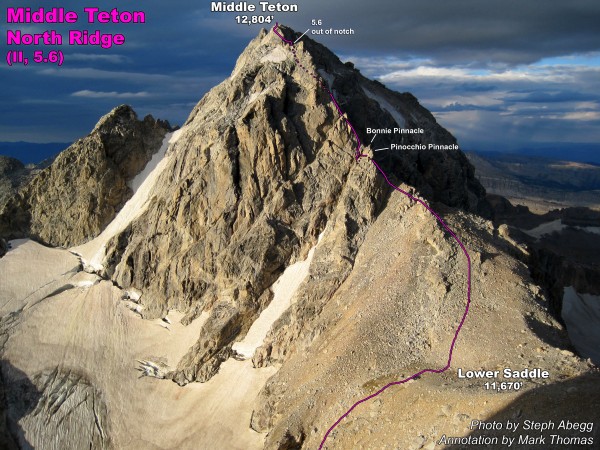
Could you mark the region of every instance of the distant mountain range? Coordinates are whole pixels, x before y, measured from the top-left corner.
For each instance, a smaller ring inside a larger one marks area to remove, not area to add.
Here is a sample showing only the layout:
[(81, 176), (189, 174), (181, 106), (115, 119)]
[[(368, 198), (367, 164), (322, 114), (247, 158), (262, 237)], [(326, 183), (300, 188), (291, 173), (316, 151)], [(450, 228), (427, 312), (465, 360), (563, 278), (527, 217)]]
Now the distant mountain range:
[(489, 149), (484, 151), (478, 150), (473, 150), (474, 153), (482, 153), (488, 156), (506, 154), (515, 156), (540, 157), (549, 159), (600, 164), (600, 144), (592, 143), (537, 143), (528, 147), (513, 149)]
[(504, 196), (510, 199), (513, 203), (526, 205), (532, 207), (541, 207), (545, 210), (571, 206), (580, 206), (596, 208), (600, 203), (600, 164), (579, 162), (576, 155), (569, 159), (563, 159), (545, 158), (520, 154), (511, 154), (491, 152), (467, 153), (470, 162), (476, 167), (476, 176), (486, 189), (488, 193)]
[(46, 159), (53, 157), (59, 152), (68, 147), (71, 143), (35, 143), (19, 141), (20, 142), (0, 142), (0, 155), (12, 157), (17, 159), (25, 164), (38, 163)]

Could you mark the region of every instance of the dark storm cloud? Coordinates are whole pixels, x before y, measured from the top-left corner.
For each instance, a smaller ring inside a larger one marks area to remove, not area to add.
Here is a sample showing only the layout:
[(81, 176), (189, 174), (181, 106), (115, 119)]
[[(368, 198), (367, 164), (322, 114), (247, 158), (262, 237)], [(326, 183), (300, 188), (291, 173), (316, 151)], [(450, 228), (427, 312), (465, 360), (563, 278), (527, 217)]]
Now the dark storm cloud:
[[(591, 51), (598, 49), (598, 37), (600, 30), (600, 2), (589, 0), (566, 1), (562, 0), (529, 1), (517, 0), (425, 0), (421, 1), (405, 0), (396, 1), (330, 0), (319, 4), (318, 9), (308, 8), (306, 3), (302, 9), (304, 18), (315, 16), (326, 18), (324, 26), (351, 27), (356, 29), (355, 39), (333, 38), (323, 40), (345, 52), (391, 53), (397, 56), (415, 55), (433, 57), (436, 61), (453, 64), (478, 65), (502, 64), (511, 65), (535, 62), (543, 57)], [(290, 18), (292, 23), (301, 21)]]
[[(193, 106), (206, 91), (224, 79), (232, 70), (236, 55), (244, 48), (248, 40), (230, 33), (219, 33), (198, 24), (198, 11), (208, 11), (207, 4), (178, 0), (167, 2), (142, 2), (127, 0), (90, 5), (77, 0), (65, 0), (59, 4), (54, 2), (35, 3), (26, 1), (6, 6), (40, 8), (62, 7), (79, 13), (80, 21), (75, 25), (59, 24), (7, 24), (7, 28), (35, 34), (53, 28), (64, 35), (62, 50), (65, 56), (64, 66), (30, 64), (26, 67), (0, 65), (4, 85), (10, 87), (0, 100), (0, 141), (14, 140), (37, 141), (73, 140), (89, 132), (100, 116), (120, 103), (131, 103), (140, 116), (150, 113), (177, 123), (183, 123)], [(88, 24), (82, 9), (86, 6), (97, 6), (102, 9), (143, 10), (146, 14), (146, 24)], [(99, 30), (103, 33), (123, 33), (127, 39), (125, 45), (106, 49), (90, 46), (66, 46), (66, 37), (69, 29)], [(1, 52), (4, 56), (9, 48), (3, 38), (0, 46)], [(39, 48), (20, 48), (31, 54)]]
[[(309, 29), (311, 19), (323, 19), (323, 28), (354, 28), (354, 36), (337, 37), (313, 36), (344, 58), (353, 60), (364, 74), (379, 79), (396, 90), (413, 92), (460, 140), (474, 146), (500, 139), (513, 146), (546, 135), (574, 140), (575, 133), (588, 142), (598, 137), (593, 128), (598, 108), (599, 76), (598, 67), (563, 65), (534, 66), (547, 58), (598, 51), (600, 46), (600, 2), (588, 0), (563, 1), (463, 0), (384, 1), (380, 0), (279, 0), (299, 5), (299, 13), (277, 14), (274, 19), (301, 31)], [(100, 116), (119, 103), (130, 103), (140, 115), (151, 114), (181, 124), (206, 91), (229, 75), (239, 54), (259, 30), (259, 26), (240, 26), (235, 23), (234, 14), (210, 12), (210, 2), (183, 0), (142, 2), (131, 0), (98, 4), (102, 9), (145, 10), (146, 24), (85, 24), (81, 19), (77, 27), (109, 33), (124, 33), (127, 40), (124, 46), (108, 49), (63, 45), (66, 63), (61, 69), (54, 66), (0, 67), (6, 89), (0, 100), (0, 140), (52, 141), (71, 140), (88, 133)], [(45, 2), (44, 7), (61, 6), (84, 15), (81, 0), (64, 0), (61, 4)], [(45, 31), (47, 25), (27, 25), (19, 28), (33, 32)], [(12, 6), (41, 6), (27, 1)], [(55, 26), (60, 33), (74, 26)], [(7, 44), (2, 39), (1, 53), (6, 54)]]

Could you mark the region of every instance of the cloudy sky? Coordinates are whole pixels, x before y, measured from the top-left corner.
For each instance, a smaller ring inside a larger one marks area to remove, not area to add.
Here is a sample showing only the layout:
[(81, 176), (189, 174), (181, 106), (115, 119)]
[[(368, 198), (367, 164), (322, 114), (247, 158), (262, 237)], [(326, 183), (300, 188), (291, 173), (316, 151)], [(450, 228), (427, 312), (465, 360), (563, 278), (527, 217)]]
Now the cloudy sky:
[[(274, 19), (302, 32), (311, 27), (311, 19), (322, 19), (324, 28), (353, 28), (354, 36), (314, 37), (346, 60), (351, 60), (365, 75), (376, 78), (395, 90), (412, 92), (459, 140), (464, 150), (513, 150), (529, 147), (600, 143), (600, 2), (596, 0), (368, 0), (291, 0), (298, 2), (298, 13), (274, 13)], [(75, 0), (32, 2), (10, 0), (6, 7), (60, 7), (77, 12), (81, 19), (74, 25), (8, 24), (4, 8), (3, 37), (8, 29), (31, 33), (54, 29), (66, 36), (70, 28), (126, 35), (126, 45), (105, 49), (89, 46), (63, 46), (65, 65), (36, 64), (8, 66), (4, 59), (8, 50), (21, 49), (32, 58), (35, 47), (9, 47), (3, 38), (0, 71), (3, 81), (0, 114), (0, 141), (70, 142), (88, 133), (101, 115), (120, 103), (132, 104), (140, 116), (150, 113), (180, 125), (205, 92), (230, 74), (237, 57), (260, 27), (235, 24), (235, 14), (210, 12), (210, 1), (196, 0), (95, 2), (104, 9), (143, 10), (146, 14), (146, 24), (88, 24), (83, 9), (88, 3)]]

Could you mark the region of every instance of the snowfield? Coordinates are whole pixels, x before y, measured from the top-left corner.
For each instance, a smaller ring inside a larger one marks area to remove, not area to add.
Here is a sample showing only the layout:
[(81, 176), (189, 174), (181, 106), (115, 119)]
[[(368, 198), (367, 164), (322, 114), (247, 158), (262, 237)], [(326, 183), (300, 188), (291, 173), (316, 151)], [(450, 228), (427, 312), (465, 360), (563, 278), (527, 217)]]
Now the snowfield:
[(564, 288), (563, 304), (561, 315), (567, 326), (567, 330), (572, 344), (583, 357), (590, 358), (596, 364), (600, 364), (600, 296), (596, 296), (589, 294), (581, 294), (575, 291), (573, 287), (569, 286)]
[[(252, 325), (243, 340), (234, 344), (232, 348), (245, 358), (252, 358), (256, 349), (262, 345), (264, 340), (272, 326), (291, 305), (297, 290), (301, 284), (309, 274), (309, 269), (318, 243), (309, 252), (305, 260), (288, 266), (283, 273), (272, 286), (274, 295), (272, 300), (268, 306), (264, 309)], [(323, 234), (319, 236), (318, 242), (321, 241)]]
[(363, 92), (370, 98), (378, 103), (382, 109), (386, 110), (393, 118), (396, 122), (399, 128), (402, 128), (406, 126), (406, 122), (404, 118), (388, 101), (363, 87), (362, 88)]
[(80, 256), (86, 270), (96, 272), (103, 269), (102, 263), (105, 256), (106, 245), (110, 239), (125, 229), (131, 222), (142, 214), (147, 208), (157, 181), (169, 161), (170, 157), (167, 152), (171, 145), (177, 142), (183, 130), (179, 128), (176, 132), (167, 134), (164, 139), (161, 147), (144, 168), (131, 182), (130, 186), (134, 192), (130, 200), (126, 203), (113, 220), (98, 237), (82, 245), (71, 248), (72, 252)]

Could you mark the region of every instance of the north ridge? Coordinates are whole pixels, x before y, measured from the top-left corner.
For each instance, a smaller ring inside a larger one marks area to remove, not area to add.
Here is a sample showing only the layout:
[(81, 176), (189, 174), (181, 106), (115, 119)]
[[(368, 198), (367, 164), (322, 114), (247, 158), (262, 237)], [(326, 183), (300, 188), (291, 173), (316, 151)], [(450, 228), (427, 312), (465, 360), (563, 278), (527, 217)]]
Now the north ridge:
[[(95, 45), (105, 49), (111, 48), (113, 45), (117, 46), (125, 44), (125, 36), (121, 34), (102, 33), (98, 30), (91, 32), (87, 30), (69, 30), (68, 35), (68, 41), (69, 45)], [(23, 33), (19, 30), (7, 30), (7, 45), (63, 45), (63, 39), (62, 35), (53, 30), (42, 33), (30, 34)]]

